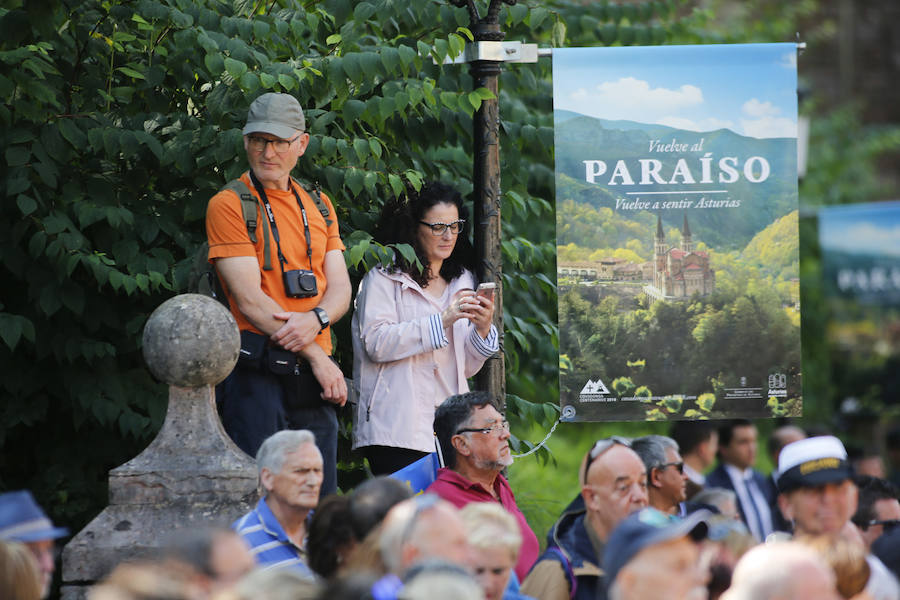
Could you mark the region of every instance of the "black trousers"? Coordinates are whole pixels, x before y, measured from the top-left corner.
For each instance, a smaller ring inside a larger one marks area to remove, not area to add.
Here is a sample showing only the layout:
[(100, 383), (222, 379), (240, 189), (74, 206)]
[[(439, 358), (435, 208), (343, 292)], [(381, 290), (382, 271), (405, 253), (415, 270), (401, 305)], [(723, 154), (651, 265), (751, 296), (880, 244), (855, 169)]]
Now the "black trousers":
[(410, 449), (382, 446), (368, 446), (363, 448), (363, 454), (367, 458), (371, 470), (374, 475), (388, 475), (397, 471), (422, 458), (429, 453)]
[(233, 441), (246, 453), (254, 458), (263, 441), (276, 432), (285, 429), (308, 429), (315, 435), (317, 445), (323, 457), (323, 480), (320, 496), (325, 496), (337, 492), (337, 477), (336, 473), (337, 453), (338, 423), (335, 405), (321, 400), (320, 395), (322, 388), (311, 374), (304, 380), (303, 393), (311, 394), (310, 408), (299, 408), (290, 406), (285, 402), (286, 391), (279, 377), (266, 371), (238, 366), (217, 388), (217, 400), (224, 428)]

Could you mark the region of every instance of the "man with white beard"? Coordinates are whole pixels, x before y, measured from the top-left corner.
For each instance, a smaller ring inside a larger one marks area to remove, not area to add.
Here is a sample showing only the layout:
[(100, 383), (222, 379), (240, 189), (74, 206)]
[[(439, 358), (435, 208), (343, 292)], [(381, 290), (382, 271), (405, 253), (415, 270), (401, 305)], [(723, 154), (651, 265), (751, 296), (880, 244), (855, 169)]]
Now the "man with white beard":
[(474, 391), (449, 397), (435, 410), (434, 431), (439, 441), (446, 467), (439, 470), (437, 478), (426, 491), (436, 494), (460, 508), (471, 502), (498, 502), (517, 519), (523, 540), (515, 571), (521, 582), (539, 554), (539, 542), (519, 509), (508, 482), (501, 471), (513, 462), (508, 443), (510, 436), (508, 423), (496, 408), (489, 393)]

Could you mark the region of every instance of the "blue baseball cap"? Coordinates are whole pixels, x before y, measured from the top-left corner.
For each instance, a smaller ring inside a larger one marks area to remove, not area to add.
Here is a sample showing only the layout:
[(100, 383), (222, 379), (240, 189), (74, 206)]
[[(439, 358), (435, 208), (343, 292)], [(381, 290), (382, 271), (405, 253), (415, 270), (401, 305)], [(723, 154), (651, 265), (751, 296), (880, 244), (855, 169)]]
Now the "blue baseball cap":
[(25, 543), (60, 538), (69, 535), (69, 529), (62, 527), (55, 527), (52, 522), (36, 502), (30, 492), (26, 490), (21, 490), (0, 494), (0, 540), (21, 542)]
[(642, 550), (650, 546), (688, 536), (697, 541), (706, 537), (708, 529), (708, 520), (713, 514), (706, 509), (693, 512), (683, 519), (673, 515), (669, 515), (651, 507), (647, 507), (633, 513), (627, 517), (614, 529), (605, 547), (603, 558), (603, 568), (607, 590), (611, 586), (619, 571)]

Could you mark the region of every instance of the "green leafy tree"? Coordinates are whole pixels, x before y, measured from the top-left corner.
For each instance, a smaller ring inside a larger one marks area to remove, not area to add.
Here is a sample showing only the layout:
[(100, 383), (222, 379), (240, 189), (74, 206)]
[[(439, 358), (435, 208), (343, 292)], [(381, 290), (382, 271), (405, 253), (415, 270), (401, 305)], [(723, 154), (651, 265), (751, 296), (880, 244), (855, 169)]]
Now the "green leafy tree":
[[(369, 236), (384, 200), (432, 178), (453, 182), (465, 193), (471, 192), (471, 116), (491, 93), (474, 88), (466, 67), (440, 64), (461, 52), (469, 36), (467, 13), (446, 3), (342, 0), (246, 2), (168, 0), (88, 1), (76, 3), (11, 2), (0, 10), (0, 76), (4, 198), (0, 239), (3, 291), (0, 309), (0, 359), (3, 363), (0, 486), (32, 488), (58, 519), (77, 527), (104, 503), (106, 471), (136, 454), (155, 435), (166, 409), (166, 389), (149, 378), (140, 353), (140, 334), (147, 315), (167, 297), (187, 289), (194, 254), (205, 239), (203, 223), (206, 202), (224, 183), (246, 169), (240, 131), (250, 100), (266, 91), (294, 93), (307, 110), (313, 140), (296, 174), (320, 183), (335, 202), (348, 250), (346, 257), (355, 278), (387, 255)], [(507, 306), (507, 356), (510, 366), (510, 392), (536, 401), (529, 415), (543, 423), (554, 418), (539, 404), (555, 397), (557, 363), (553, 269), (554, 245), (544, 223), (551, 223), (552, 184), (548, 67), (533, 66), (504, 74), (501, 110), (512, 118), (504, 133), (504, 217)], [(538, 40), (560, 35), (559, 19), (540, 9), (507, 15), (507, 24)], [(348, 374), (351, 360), (346, 319), (337, 330), (339, 359)]]
[[(106, 471), (136, 454), (156, 434), (166, 407), (166, 389), (147, 375), (140, 352), (140, 333), (148, 314), (166, 298), (187, 288), (193, 258), (204, 238), (203, 219), (207, 198), (245, 168), (240, 129), (251, 99), (268, 90), (294, 93), (306, 108), (313, 138), (296, 174), (319, 183), (334, 200), (343, 229), (347, 261), (355, 278), (388, 256), (369, 236), (383, 201), (434, 177), (454, 183), (465, 193), (471, 192), (471, 116), (490, 94), (474, 88), (467, 67), (440, 64), (461, 52), (469, 36), (467, 12), (446, 2), (398, 2), (394, 0), (100, 0), (41, 2), (9, 1), (0, 8), (0, 113), (4, 199), (0, 224), (0, 363), (3, 367), (0, 437), (0, 486), (32, 488), (57, 519), (76, 529), (106, 502)], [(508, 408), (515, 424), (546, 428), (556, 419), (558, 349), (553, 202), (554, 196), (550, 62), (505, 67), (500, 83), (504, 274)], [(554, 46), (657, 44), (687, 40), (697, 17), (679, 12), (680, 0), (617, 3), (555, 0), (504, 7), (500, 17), (508, 38)], [(338, 359), (349, 374), (348, 318), (336, 326)], [(611, 339), (622, 325), (649, 329), (647, 310), (643, 316), (610, 320)], [(631, 348), (627, 357), (650, 357), (642, 349)], [(649, 249), (636, 246), (629, 249), (643, 257)]]

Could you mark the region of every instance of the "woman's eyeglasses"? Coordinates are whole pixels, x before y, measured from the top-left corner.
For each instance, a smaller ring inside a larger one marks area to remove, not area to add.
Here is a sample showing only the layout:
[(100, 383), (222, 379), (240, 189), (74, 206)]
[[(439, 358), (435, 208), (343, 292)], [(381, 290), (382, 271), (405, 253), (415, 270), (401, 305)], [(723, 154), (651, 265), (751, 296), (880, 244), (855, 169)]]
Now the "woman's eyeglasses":
[(419, 223), (428, 227), (431, 229), (433, 235), (437, 236), (441, 236), (448, 230), (454, 235), (458, 235), (461, 231), (465, 222), (465, 220), (460, 219), (448, 224), (439, 222), (434, 223), (430, 223), (423, 221), (419, 221)]

